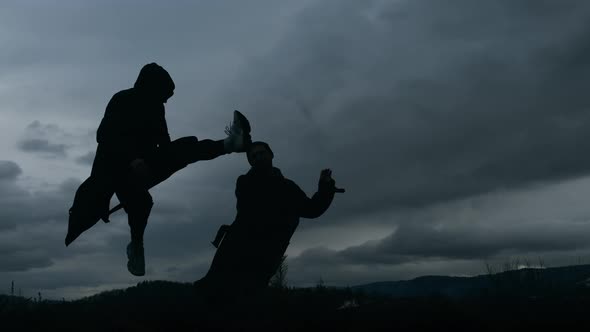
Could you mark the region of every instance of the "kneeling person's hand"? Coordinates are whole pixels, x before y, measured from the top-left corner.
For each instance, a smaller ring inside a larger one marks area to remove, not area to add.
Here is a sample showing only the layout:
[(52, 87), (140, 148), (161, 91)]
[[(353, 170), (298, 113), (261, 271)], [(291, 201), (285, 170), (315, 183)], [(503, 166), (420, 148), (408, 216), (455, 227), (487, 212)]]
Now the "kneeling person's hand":
[(331, 169), (325, 169), (321, 171), (320, 177), (318, 185), (318, 190), (323, 192), (338, 193), (342, 193), (346, 191), (344, 189), (338, 188), (335, 185), (335, 181), (331, 176), (332, 172)]

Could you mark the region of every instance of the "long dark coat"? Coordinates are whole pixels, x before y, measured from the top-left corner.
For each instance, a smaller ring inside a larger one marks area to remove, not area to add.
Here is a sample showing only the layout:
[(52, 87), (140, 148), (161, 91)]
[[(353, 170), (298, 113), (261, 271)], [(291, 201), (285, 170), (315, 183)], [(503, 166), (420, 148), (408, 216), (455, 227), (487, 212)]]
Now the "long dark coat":
[(327, 210), (333, 199), (334, 193), (328, 190), (317, 192), (310, 198), (292, 181), (284, 177), (278, 168), (274, 168), (270, 171), (260, 172), (253, 168), (246, 174), (240, 176), (237, 180), (235, 193), (237, 198), (237, 214), (235, 220), (229, 228), (214, 257), (210, 269), (201, 284), (216, 291), (229, 292), (244, 292), (260, 290), (266, 287), (277, 269), (301, 218), (317, 218)]

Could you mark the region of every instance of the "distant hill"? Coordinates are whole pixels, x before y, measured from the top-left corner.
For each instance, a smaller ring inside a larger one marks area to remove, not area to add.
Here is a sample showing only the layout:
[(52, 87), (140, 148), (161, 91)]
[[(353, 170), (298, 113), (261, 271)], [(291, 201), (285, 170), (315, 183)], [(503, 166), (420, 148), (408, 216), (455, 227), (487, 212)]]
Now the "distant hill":
[(569, 289), (576, 289), (585, 285), (590, 278), (590, 265), (578, 265), (565, 267), (547, 268), (528, 268), (503, 272), (495, 274), (466, 277), (432, 276), (426, 276), (404, 281), (389, 281), (366, 284), (352, 287), (354, 291), (362, 291), (368, 294), (381, 295), (401, 298), (407, 297), (444, 296), (454, 298), (472, 296), (476, 296), (498, 292), (504, 295), (511, 294), (520, 294), (527, 293), (532, 296), (536, 294), (554, 290), (565, 291)]

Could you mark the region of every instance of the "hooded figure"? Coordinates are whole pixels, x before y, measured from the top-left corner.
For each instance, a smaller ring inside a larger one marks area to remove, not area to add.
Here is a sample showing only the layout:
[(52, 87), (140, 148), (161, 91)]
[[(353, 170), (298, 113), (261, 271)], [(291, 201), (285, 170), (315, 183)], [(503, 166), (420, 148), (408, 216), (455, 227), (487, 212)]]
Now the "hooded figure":
[(163, 104), (173, 95), (175, 86), (173, 80), (165, 69), (154, 63), (150, 63), (142, 68), (133, 88), (121, 91), (115, 94), (110, 101), (97, 131), (97, 141), (99, 145), (93, 167), (93, 173), (107, 171), (118, 170), (122, 167), (127, 167), (132, 160), (143, 157), (159, 145), (171, 142), (165, 118), (165, 109)]
[(167, 70), (155, 63), (149, 63), (142, 68), (133, 88), (120, 91), (113, 96), (108, 104), (96, 136), (98, 145), (90, 176), (78, 189), (70, 215), (68, 234), (66, 240), (66, 246), (101, 218), (108, 222), (110, 200), (115, 193), (127, 213), (131, 234), (131, 241), (127, 247), (128, 269), (132, 274), (140, 276), (145, 274), (143, 239), (144, 233), (153, 203), (152, 198), (148, 190), (188, 164), (201, 160), (209, 160), (231, 152), (243, 152), (250, 141), (250, 127), (246, 118), (240, 112), (234, 111), (234, 121), (226, 130), (228, 137), (222, 140), (199, 140), (194, 136), (180, 138), (171, 142), (166, 121), (164, 104), (174, 93), (175, 85)]

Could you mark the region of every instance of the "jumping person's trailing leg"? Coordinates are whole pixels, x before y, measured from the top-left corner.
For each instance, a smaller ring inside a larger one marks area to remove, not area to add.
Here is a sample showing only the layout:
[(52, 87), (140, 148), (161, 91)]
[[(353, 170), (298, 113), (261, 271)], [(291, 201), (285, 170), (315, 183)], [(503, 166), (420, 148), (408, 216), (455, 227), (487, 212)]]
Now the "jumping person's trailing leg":
[(144, 233), (153, 203), (152, 198), (147, 189), (136, 182), (130, 181), (120, 188), (116, 193), (118, 198), (122, 203), (128, 215), (128, 223), (130, 228), (131, 240), (126, 249), (128, 260), (127, 266), (130, 273), (136, 276), (141, 276), (145, 275), (145, 264), (143, 240)]

